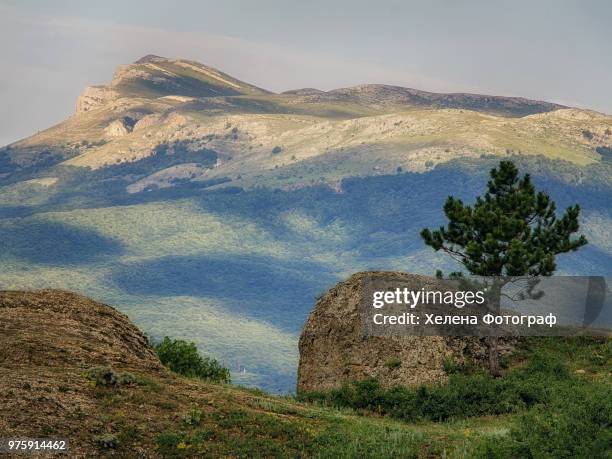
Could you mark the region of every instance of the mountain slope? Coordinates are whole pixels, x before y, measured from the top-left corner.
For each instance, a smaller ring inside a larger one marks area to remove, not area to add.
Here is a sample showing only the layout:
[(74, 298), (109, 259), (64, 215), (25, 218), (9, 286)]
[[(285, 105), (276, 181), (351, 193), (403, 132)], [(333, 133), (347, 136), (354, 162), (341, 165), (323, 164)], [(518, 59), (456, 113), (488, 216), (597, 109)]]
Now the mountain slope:
[[(192, 61), (146, 56), (132, 64), (119, 67), (110, 85), (90, 87), (78, 98), (76, 115), (58, 125), (0, 151), (0, 170), (9, 175), (21, 171), (34, 176), (57, 164), (96, 168), (132, 163), (155, 156), (163, 146), (179, 143), (191, 152), (210, 148), (225, 155), (208, 174), (196, 174), (196, 181), (203, 175), (231, 178), (240, 186), (252, 186), (253, 177), (278, 169), (306, 169), (313, 158), (332, 164), (341, 156), (350, 153), (354, 167), (323, 176), (323, 182), (332, 183), (351, 175), (378, 175), (401, 167), (405, 170), (424, 170), (425, 163), (433, 165), (459, 156), (514, 152), (540, 154), (581, 164), (596, 162), (600, 156), (594, 149), (611, 142), (612, 119), (604, 115), (526, 99), (468, 94), (438, 94), (393, 86), (367, 85), (329, 91), (291, 91), (277, 95), (240, 81), (217, 70)], [(273, 179), (274, 185), (293, 186), (295, 181)], [(392, 164), (382, 150), (393, 155)], [(270, 154), (277, 147), (282, 154)]]
[(523, 116), (567, 108), (562, 105), (516, 97), (489, 96), (477, 94), (461, 93), (442, 94), (395, 86), (376, 84), (366, 84), (353, 87), (337, 89), (327, 92), (305, 93), (297, 93), (306, 96), (302, 101), (311, 103), (316, 100), (357, 102), (364, 105), (372, 105), (384, 107), (410, 107), (449, 108), (464, 109), (478, 111), (505, 116)]

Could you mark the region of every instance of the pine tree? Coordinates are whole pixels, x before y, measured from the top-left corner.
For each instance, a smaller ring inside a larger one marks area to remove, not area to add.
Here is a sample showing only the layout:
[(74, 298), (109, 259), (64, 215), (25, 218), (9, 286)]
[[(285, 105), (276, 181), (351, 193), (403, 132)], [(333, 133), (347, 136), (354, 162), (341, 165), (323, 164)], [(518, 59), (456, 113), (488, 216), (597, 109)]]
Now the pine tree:
[[(484, 197), (477, 197), (474, 206), (466, 205), (459, 199), (449, 196), (443, 209), (449, 223), (435, 230), (423, 229), (421, 235), (425, 243), (437, 251), (442, 250), (464, 266), (470, 274), (480, 276), (551, 276), (556, 268), (555, 258), (557, 254), (574, 251), (588, 243), (584, 236), (573, 236), (579, 229), (578, 219), (580, 211), (579, 204), (568, 207), (559, 219), (556, 215), (556, 205), (544, 191), (536, 192), (528, 173), (520, 179), (517, 167), (510, 161), (501, 161), (497, 168), (492, 168)], [(497, 338), (491, 336), (488, 340), (490, 372), (495, 375), (499, 374)]]

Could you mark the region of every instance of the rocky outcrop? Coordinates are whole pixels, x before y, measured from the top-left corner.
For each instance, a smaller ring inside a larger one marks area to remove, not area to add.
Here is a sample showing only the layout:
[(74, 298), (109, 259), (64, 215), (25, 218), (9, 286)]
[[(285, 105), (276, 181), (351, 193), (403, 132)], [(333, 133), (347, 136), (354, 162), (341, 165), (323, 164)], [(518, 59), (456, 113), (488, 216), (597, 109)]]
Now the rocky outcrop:
[(107, 86), (90, 86), (85, 88), (82, 94), (78, 97), (76, 107), (76, 113), (78, 114), (86, 112), (104, 105), (111, 101), (115, 100), (118, 96), (117, 93)]
[(133, 130), (135, 131), (142, 130), (160, 123), (163, 118), (161, 114), (154, 113), (156, 114), (152, 114), (144, 116), (135, 123)]
[(132, 132), (135, 122), (132, 118), (124, 117), (119, 119), (115, 120), (108, 124), (104, 130), (105, 137), (120, 137)]
[(404, 282), (414, 282), (420, 285), (425, 281), (435, 283), (435, 279), (407, 273), (371, 272), (354, 274), (347, 281), (341, 282), (321, 297), (317, 302), (307, 321), (299, 341), (300, 358), (297, 387), (298, 391), (319, 391), (337, 387), (346, 382), (376, 377), (383, 386), (428, 384), (444, 381), (447, 377), (444, 367), (445, 360), (485, 362), (487, 348), (480, 338), (431, 336), (421, 337), (380, 337), (364, 335), (359, 310), (362, 294), (362, 284), (365, 277), (380, 276), (389, 279), (396, 278)]
[(160, 371), (162, 366), (144, 334), (129, 321), (128, 317), (109, 306), (70, 292), (50, 289), (34, 291), (0, 291), (0, 350), (0, 366), (10, 367), (28, 362), (29, 366), (43, 365), (47, 368), (63, 366), (81, 367), (85, 368), (94, 365), (110, 365), (114, 367), (126, 367), (148, 371)]

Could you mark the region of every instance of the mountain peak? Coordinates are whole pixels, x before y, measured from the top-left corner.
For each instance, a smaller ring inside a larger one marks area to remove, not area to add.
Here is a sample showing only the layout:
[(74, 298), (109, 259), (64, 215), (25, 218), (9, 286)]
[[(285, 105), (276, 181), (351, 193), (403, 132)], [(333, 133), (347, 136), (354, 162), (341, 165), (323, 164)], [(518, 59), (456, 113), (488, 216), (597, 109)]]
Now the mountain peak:
[(147, 63), (164, 62), (168, 62), (169, 60), (170, 59), (164, 57), (152, 54), (147, 54), (134, 62), (134, 64), (143, 64)]
[(209, 97), (271, 94), (265, 90), (237, 79), (216, 69), (192, 60), (168, 58), (152, 54), (147, 54), (131, 64), (119, 66), (114, 74), (110, 84), (87, 87), (77, 101), (77, 113), (88, 111), (105, 105), (121, 98), (156, 99), (166, 97), (183, 98), (205, 98)]

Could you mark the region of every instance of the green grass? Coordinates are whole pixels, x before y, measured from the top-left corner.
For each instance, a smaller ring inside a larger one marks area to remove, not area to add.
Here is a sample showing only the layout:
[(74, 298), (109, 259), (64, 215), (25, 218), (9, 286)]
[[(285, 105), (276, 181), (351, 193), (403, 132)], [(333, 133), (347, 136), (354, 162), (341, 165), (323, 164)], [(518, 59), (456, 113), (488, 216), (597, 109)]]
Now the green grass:
[[(529, 338), (523, 342), (522, 349), (510, 362), (510, 367), (502, 378), (496, 379), (470, 367), (466, 374), (451, 374), (448, 383), (437, 386), (423, 386), (416, 388), (399, 387), (388, 389), (381, 388), (375, 380), (366, 380), (324, 393), (301, 394), (300, 399), (307, 401), (317, 401), (325, 406), (352, 408), (365, 416), (380, 415), (412, 423), (435, 422), (435, 426), (466, 422), (466, 440), (454, 453), (464, 453), (458, 457), (488, 457), (501, 458), (524, 457), (564, 457), (571, 458), (612, 457), (612, 380), (609, 370), (612, 366), (612, 340), (584, 338)], [(468, 441), (471, 421), (484, 417), (497, 420), (494, 434)]]
[[(379, 406), (336, 407), (300, 401), (288, 396), (272, 396), (258, 390), (208, 383), (176, 376), (157, 379), (154, 385), (138, 376), (138, 384), (119, 389), (93, 388), (99, 410), (97, 415), (112, 427), (112, 434), (119, 440), (118, 451), (127, 451), (134, 445), (148, 445), (164, 457), (290, 457), (351, 458), (523, 458), (607, 458), (611, 454), (612, 386), (609, 370), (612, 364), (612, 341), (586, 338), (528, 338), (509, 361), (505, 376), (494, 382), (473, 367), (448, 367), (455, 373), (448, 384), (429, 387), (429, 394), (447, 395), (443, 404), (433, 405), (424, 398), (410, 408), (415, 412), (423, 409), (421, 403), (436, 411), (452, 412), (452, 416), (398, 416), (380, 409), (386, 395), (379, 391), (376, 395)], [(537, 393), (528, 403), (508, 404), (508, 389), (517, 393), (538, 386)], [(126, 409), (136, 404), (147, 411), (148, 415)], [(360, 403), (373, 393), (367, 390), (361, 393)], [(492, 415), (490, 407), (504, 407), (503, 411)], [(392, 406), (401, 408), (402, 402), (396, 399)], [(419, 392), (423, 389), (405, 389)]]
[[(513, 417), (487, 418), (474, 418), (469, 420), (440, 423), (424, 422), (416, 424), (409, 424), (379, 417), (361, 416), (351, 411), (326, 408), (296, 402), (289, 398), (280, 398), (226, 386), (208, 390), (208, 401), (202, 400), (199, 405), (208, 408), (197, 411), (197, 422), (179, 422), (168, 426), (156, 436), (157, 450), (166, 457), (230, 456), (235, 457), (403, 458), (447, 457), (452, 458), (474, 457), (470, 454), (484, 442), (505, 434), (514, 421)], [(186, 414), (186, 418), (192, 419), (193, 407)]]
[[(247, 457), (398, 458), (516, 458), (520, 457), (549, 458), (604, 458), (610, 456), (610, 428), (612, 420), (612, 383), (608, 372), (612, 361), (612, 342), (588, 339), (528, 338), (519, 351), (509, 362), (509, 368), (503, 378), (493, 383), (473, 368), (455, 369), (460, 377), (443, 386), (429, 388), (431, 393), (457, 390), (452, 387), (456, 382), (473, 386), (462, 390), (485, 395), (479, 398), (448, 398), (445, 405), (435, 409), (462, 408), (443, 420), (434, 421), (426, 417), (398, 419), (375, 406), (335, 407), (297, 401), (290, 397), (272, 397), (260, 391), (224, 386), (206, 389), (207, 395), (199, 404), (207, 409), (189, 409), (182, 418), (191, 420), (170, 425), (156, 436), (158, 451), (168, 457), (224, 456)], [(483, 415), (483, 400), (487, 406), (504, 406), (508, 399), (502, 391), (490, 391), (490, 384), (518, 389), (536, 385), (541, 393), (528, 404), (506, 405), (503, 413)]]

